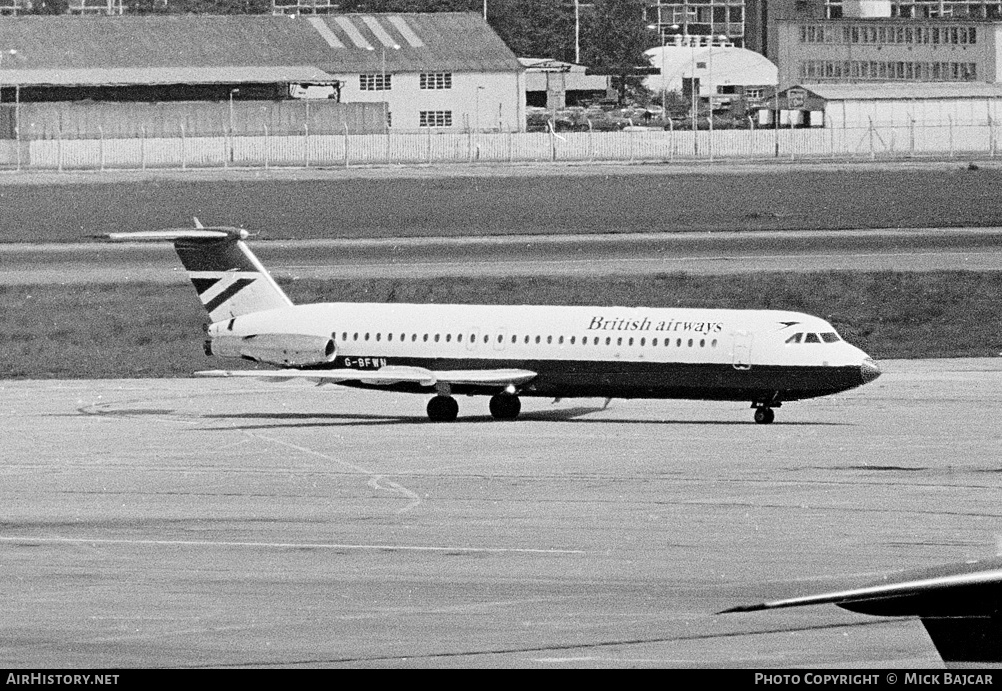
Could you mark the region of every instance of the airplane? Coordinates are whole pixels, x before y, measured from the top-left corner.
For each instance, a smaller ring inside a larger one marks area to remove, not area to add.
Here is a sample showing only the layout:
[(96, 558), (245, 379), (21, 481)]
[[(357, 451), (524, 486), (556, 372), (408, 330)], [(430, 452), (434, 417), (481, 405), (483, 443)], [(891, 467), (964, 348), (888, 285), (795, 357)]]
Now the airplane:
[(171, 241), (209, 316), (204, 349), (207, 355), (248, 360), (282, 368), (277, 370), (217, 370), (195, 373), (200, 376), (295, 379), (404, 392), (435, 392), (426, 407), (431, 421), (454, 421), (459, 414), (455, 395), (490, 395), (489, 410), (494, 419), (515, 420), (521, 409), (520, 397), (683, 399), (751, 402), (757, 424), (773, 423), (775, 409), (787, 402), (838, 393), (874, 381), (882, 370), (866, 353), (844, 341), (831, 324), (815, 316), (790, 311), (580, 306), (495, 306), (450, 304), (328, 303), (294, 305), (246, 244), (248, 231), (230, 227), (205, 227), (195, 218), (195, 227), (105, 234), (112, 241)]
[(834, 604), (849, 611), (880, 616), (918, 616), (947, 668), (1002, 665), (1002, 556), (989, 559), (901, 572), (867, 587), (730, 608), (717, 614), (723, 614), (822, 604)]

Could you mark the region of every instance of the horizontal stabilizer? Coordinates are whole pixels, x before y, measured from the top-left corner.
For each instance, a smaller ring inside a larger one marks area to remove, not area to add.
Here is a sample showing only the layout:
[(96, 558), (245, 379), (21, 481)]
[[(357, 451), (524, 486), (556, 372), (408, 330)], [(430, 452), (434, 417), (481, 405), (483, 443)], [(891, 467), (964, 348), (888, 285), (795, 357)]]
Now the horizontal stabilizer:
[(756, 611), (821, 604), (834, 604), (849, 611), (878, 616), (915, 616), (920, 618), (941, 657), (948, 665), (966, 663), (1002, 663), (1002, 557), (895, 574), (871, 586), (816, 595), (778, 600), (730, 608), (718, 614)]
[(180, 240), (208, 240), (231, 239), (235, 240), (246, 239), (249, 235), (246, 230), (224, 227), (218, 228), (185, 228), (167, 229), (152, 231), (118, 232), (108, 233), (100, 236), (113, 241), (126, 242), (170, 242)]
[(823, 594), (779, 600), (730, 608), (719, 613), (743, 612), (823, 604), (835, 604), (852, 611), (881, 616), (910, 616), (943, 615), (944, 610), (948, 612), (947, 616), (975, 616), (985, 614), (986, 601), (972, 601), (968, 596), (972, 590), (991, 589), (1002, 589), (1002, 557), (987, 560), (901, 573), (871, 586)]
[(402, 382), (412, 382), (429, 388), (437, 384), (498, 386), (502, 387), (511, 384), (521, 384), (537, 376), (535, 372), (517, 369), (433, 371), (424, 368), (403, 366), (387, 366), (376, 370), (338, 369), (320, 370), (238, 370), (234, 371), (218, 370), (195, 372), (196, 377), (247, 377), (285, 381), (293, 379), (302, 379), (335, 383), (348, 381), (372, 384), (392, 384)]

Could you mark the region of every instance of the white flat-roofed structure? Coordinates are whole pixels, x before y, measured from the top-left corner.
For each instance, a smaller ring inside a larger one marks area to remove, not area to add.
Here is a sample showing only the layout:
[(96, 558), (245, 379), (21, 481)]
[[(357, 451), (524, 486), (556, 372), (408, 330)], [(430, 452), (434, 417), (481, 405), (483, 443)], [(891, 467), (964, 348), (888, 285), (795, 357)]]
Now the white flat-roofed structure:
[(526, 68), (525, 78), (526, 98), (527, 105), (554, 108), (562, 108), (566, 105), (576, 105), (580, 100), (606, 96), (611, 87), (611, 77), (604, 75), (588, 75), (586, 66), (547, 58), (519, 58), (519, 62)]
[(910, 127), (916, 125), (927, 127), (960, 127), (974, 125), (996, 125), (1002, 122), (1002, 84), (934, 83), (905, 84), (897, 83), (874, 84), (802, 84), (780, 93), (780, 106), (787, 115), (786, 123), (790, 122), (790, 113), (795, 124), (808, 123), (813, 126), (823, 125), (828, 128)]

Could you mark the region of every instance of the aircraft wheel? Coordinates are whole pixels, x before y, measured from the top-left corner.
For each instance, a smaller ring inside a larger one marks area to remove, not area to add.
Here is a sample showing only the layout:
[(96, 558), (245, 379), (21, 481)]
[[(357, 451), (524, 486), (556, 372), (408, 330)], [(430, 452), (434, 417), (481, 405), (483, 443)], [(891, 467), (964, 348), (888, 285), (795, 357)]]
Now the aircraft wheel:
[(491, 414), (495, 419), (504, 420), (509, 420), (514, 419), (518, 416), (521, 406), (519, 397), (515, 395), (502, 393), (492, 396), (489, 403), (489, 407)]
[(427, 406), (427, 413), (430, 420), (438, 422), (450, 422), (455, 420), (458, 415), (458, 404), (456, 400), (450, 396), (438, 395), (430, 400)]
[(759, 424), (768, 424), (773, 422), (775, 415), (773, 410), (768, 407), (760, 407), (755, 409), (754, 418), (755, 422)]

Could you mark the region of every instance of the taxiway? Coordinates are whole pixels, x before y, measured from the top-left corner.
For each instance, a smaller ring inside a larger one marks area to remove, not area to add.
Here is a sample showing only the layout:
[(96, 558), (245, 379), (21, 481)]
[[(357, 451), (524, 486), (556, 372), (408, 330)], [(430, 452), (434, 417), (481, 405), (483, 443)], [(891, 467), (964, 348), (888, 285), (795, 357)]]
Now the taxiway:
[(830, 607), (736, 615), (712, 614), (733, 605), (858, 585), (890, 571), (988, 556), (994, 552), (1000, 517), (998, 494), (1002, 360), (887, 361), (877, 383), (841, 395), (782, 407), (773, 426), (755, 425), (744, 405), (658, 401), (525, 401), (523, 417), (511, 424), (493, 421), (480, 398), (460, 399), (461, 419), (452, 425), (427, 422), (423, 397), (243, 380), (0, 381), (0, 423), (4, 431), (0, 577), (6, 585), (3, 655), (8, 667), (681, 667), (937, 667), (940, 663), (919, 621), (863, 617)]

